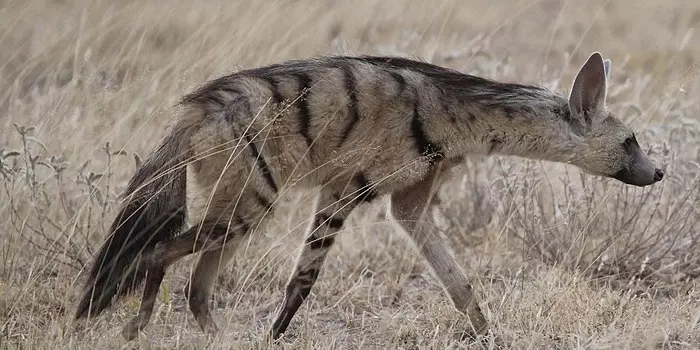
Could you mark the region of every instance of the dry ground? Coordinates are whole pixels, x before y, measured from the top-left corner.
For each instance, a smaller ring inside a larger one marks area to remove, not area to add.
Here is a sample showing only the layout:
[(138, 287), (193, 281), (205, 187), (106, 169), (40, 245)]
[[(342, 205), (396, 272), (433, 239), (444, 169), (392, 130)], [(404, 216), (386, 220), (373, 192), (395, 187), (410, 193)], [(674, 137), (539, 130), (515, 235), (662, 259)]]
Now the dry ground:
[(135, 167), (135, 155), (144, 155), (157, 143), (177, 98), (205, 80), (236, 69), (293, 58), (332, 53), (377, 53), (413, 56), (491, 78), (540, 84), (566, 91), (576, 70), (591, 51), (598, 50), (614, 62), (610, 107), (637, 128), (640, 140), (669, 174), (663, 183), (642, 190), (579, 174), (575, 168), (508, 158), (472, 159), (445, 189), (445, 233), (475, 281), (483, 308), (492, 322), (492, 334), (480, 345), (457, 341), (451, 332), (461, 330), (457, 314), (430, 273), (385, 215), (382, 202), (357, 211), (331, 254), (311, 296), (292, 323), (285, 348), (401, 348), (405, 349), (480, 348), (700, 348), (700, 293), (695, 279), (700, 276), (700, 216), (698, 178), (700, 171), (700, 83), (697, 66), (700, 55), (700, 2), (692, 0), (542, 1), (397, 1), (369, 0), (199, 1), (141, 1), (1, 0), (0, 5), (0, 289), (0, 348), (266, 348), (262, 337), (270, 325), (299, 245), (311, 198), (290, 194), (269, 226), (255, 238), (220, 276), (212, 306), (222, 331), (211, 340), (201, 334), (185, 305), (181, 291), (191, 260), (178, 264), (166, 278), (151, 325), (137, 342), (125, 343), (118, 334), (125, 321), (137, 312), (138, 298), (129, 298), (87, 325), (71, 323), (80, 271), (102, 239), (119, 194)]

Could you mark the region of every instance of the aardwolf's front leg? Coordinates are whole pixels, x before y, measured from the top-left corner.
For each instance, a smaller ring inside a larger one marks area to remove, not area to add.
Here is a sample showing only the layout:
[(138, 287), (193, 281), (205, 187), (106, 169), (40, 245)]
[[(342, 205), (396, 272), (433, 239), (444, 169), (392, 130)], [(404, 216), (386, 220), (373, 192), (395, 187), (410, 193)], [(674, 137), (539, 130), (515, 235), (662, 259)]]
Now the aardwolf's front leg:
[[(437, 200), (434, 196), (433, 185), (437, 179), (436, 174), (431, 174), (418, 184), (399, 192), (392, 194), (391, 201), (391, 211), (393, 216), (402, 226), (420, 250), (422, 254), (434, 271), (457, 309), (468, 317), (475, 333), (479, 334), (485, 331), (488, 324), (479, 307), (469, 279), (463, 269), (458, 263), (436, 226), (431, 212)], [(473, 336), (473, 332), (468, 332)]]
[(333, 245), (336, 235), (345, 225), (345, 221), (357, 203), (352, 197), (341, 199), (344, 195), (336, 195), (331, 191), (322, 189), (319, 200), (311, 231), (307, 236), (304, 246), (297, 260), (294, 271), (286, 287), (283, 305), (276, 318), (270, 331), (271, 339), (277, 339), (284, 333), (297, 311), (308, 296), (317, 279), (327, 255)]

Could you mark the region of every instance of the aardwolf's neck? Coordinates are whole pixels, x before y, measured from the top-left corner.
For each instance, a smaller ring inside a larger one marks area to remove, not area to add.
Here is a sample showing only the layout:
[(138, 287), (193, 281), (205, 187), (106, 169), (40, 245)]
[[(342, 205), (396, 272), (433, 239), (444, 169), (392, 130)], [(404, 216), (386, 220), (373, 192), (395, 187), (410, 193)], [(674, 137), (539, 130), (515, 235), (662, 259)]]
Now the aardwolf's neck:
[[(567, 163), (575, 159), (583, 147), (582, 138), (573, 132), (570, 123), (570, 113), (567, 99), (562, 95), (542, 87), (498, 82), (466, 74), (425, 63), (408, 60), (392, 61), (389, 64), (396, 68), (407, 69), (427, 78), (427, 82), (434, 87), (433, 96), (428, 100), (439, 101), (444, 105), (444, 118), (435, 118), (435, 125), (430, 130), (455, 155), (470, 154), (500, 154)], [(443, 126), (451, 123), (449, 129)]]
[(387, 69), (413, 72), (422, 78), (416, 82), (424, 95), (423, 99), (429, 108), (424, 111), (432, 115), (425, 125), (431, 135), (453, 156), (468, 154), (503, 154), (559, 162), (571, 162), (581, 153), (584, 146), (581, 137), (573, 132), (570, 123), (570, 113), (567, 99), (562, 95), (542, 87), (499, 82), (463, 73), (428, 63), (404, 58), (364, 56), (362, 60)]
[(445, 91), (451, 94), (457, 103), (458, 124), (464, 134), (478, 129), (478, 136), (465, 139), (466, 143), (460, 147), (466, 152), (475, 152), (489, 155), (494, 154), (513, 155), (527, 158), (561, 162), (570, 162), (579, 154), (582, 146), (582, 140), (580, 136), (573, 133), (570, 124), (570, 112), (566, 98), (549, 90), (534, 86), (501, 83), (469, 77), (472, 84), (470, 88), (466, 88), (444, 84)]

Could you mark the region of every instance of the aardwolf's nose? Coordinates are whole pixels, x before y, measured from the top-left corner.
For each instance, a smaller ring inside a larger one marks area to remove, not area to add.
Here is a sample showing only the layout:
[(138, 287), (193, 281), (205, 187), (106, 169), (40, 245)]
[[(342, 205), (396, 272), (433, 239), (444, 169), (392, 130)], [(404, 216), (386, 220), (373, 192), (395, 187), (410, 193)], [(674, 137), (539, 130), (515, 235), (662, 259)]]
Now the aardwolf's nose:
[(654, 180), (656, 182), (657, 182), (663, 179), (664, 173), (661, 169), (655, 169)]

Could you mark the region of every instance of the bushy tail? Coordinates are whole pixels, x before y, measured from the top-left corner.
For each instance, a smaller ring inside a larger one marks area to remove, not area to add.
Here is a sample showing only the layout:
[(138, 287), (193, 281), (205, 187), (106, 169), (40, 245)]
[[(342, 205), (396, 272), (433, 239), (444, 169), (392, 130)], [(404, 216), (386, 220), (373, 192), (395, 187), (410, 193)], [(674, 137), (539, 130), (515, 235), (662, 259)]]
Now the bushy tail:
[(110, 235), (101, 247), (90, 269), (82, 296), (75, 315), (75, 319), (97, 316), (105, 309), (110, 306), (115, 296), (119, 297), (132, 292), (141, 285), (146, 273), (146, 268), (140, 260), (144, 255), (153, 250), (156, 244), (180, 233), (186, 221), (186, 170), (185, 166), (187, 147), (192, 128), (185, 120), (176, 124), (155, 151), (142, 163), (129, 183), (124, 195), (124, 201), (109, 231)]

